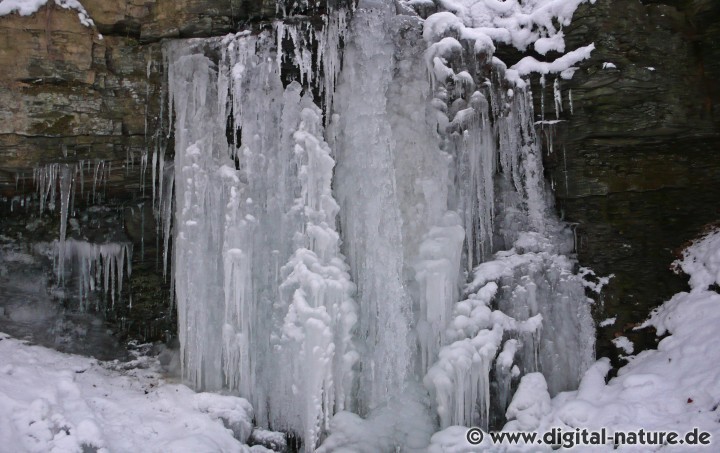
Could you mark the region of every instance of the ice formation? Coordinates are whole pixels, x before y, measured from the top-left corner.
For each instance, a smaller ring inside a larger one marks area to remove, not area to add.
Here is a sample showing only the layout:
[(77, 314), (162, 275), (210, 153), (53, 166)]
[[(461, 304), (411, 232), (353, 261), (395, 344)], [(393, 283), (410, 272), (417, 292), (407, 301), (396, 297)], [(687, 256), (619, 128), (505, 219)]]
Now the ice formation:
[[(573, 231), (555, 218), (543, 175), (541, 146), (529, 85), (522, 77), (535, 73), (571, 77), (575, 64), (589, 55), (592, 45), (566, 53), (562, 30), (582, 1), (439, 1), (440, 10), (424, 21), (412, 11), (423, 3), (362, 0), (353, 12), (330, 8), (321, 30), (297, 20), (280, 22), (258, 34), (242, 32), (226, 37), (165, 43), (169, 112), (175, 114), (174, 182), (160, 196), (166, 232), (174, 208), (173, 263), (184, 377), (196, 388), (235, 391), (252, 402), (258, 424), (297, 433), (307, 452), (357, 444), (366, 429), (384, 433), (376, 448), (391, 451), (408, 443), (414, 429), (428, 445), (436, 416), (442, 429), (455, 425), (489, 426), (502, 420), (522, 376), (541, 376), (550, 394), (575, 388), (593, 358), (593, 330), (585, 284), (573, 258)], [(523, 60), (511, 69), (493, 55), (497, 43), (561, 54), (552, 62)], [(557, 79), (553, 86), (556, 119), (563, 111), (562, 86)], [(160, 168), (157, 153), (151, 168)], [(406, 414), (396, 408), (413, 407)]]
[[(352, 408), (353, 367), (358, 357), (351, 336), (357, 317), (353, 285), (341, 249), (335, 221), (339, 208), (330, 189), (335, 161), (324, 137), (323, 112), (297, 81), (284, 87), (273, 35), (266, 32), (254, 37), (245, 33), (203, 43), (217, 48), (221, 59), (215, 64), (204, 55), (205, 48), (180, 44), (167, 46), (170, 92), (175, 112), (176, 172), (175, 280), (179, 319), (185, 377), (197, 387), (217, 390), (224, 386), (248, 396), (254, 404), (259, 422), (303, 434), (306, 451), (313, 450), (335, 412)], [(286, 24), (278, 34), (291, 37), (299, 55), (307, 53), (302, 26), (289, 30)], [(309, 78), (304, 60), (298, 58), (299, 71)]]
[[(720, 251), (720, 234), (716, 228), (710, 230), (683, 251), (682, 268), (691, 277), (691, 291), (677, 294), (651, 313), (649, 319), (638, 328), (654, 327), (660, 339), (656, 350), (645, 350), (632, 357), (628, 364), (619, 369), (615, 377), (606, 382), (606, 377), (611, 368), (609, 359), (601, 358), (587, 370), (576, 391), (560, 393), (551, 402), (539, 375), (531, 382), (524, 382), (529, 375), (524, 377), (508, 411), (508, 418), (513, 419), (506, 424), (504, 430), (530, 430), (544, 432), (553, 427), (569, 431), (579, 427), (593, 430), (604, 429), (608, 432), (625, 432), (642, 429), (646, 432), (671, 431), (683, 434), (698, 428), (711, 434), (714, 443), (720, 433), (717, 421), (718, 402), (720, 398), (720, 375), (717, 364), (720, 359), (720, 351), (717, 347), (717, 326), (720, 321), (720, 294), (706, 286), (720, 280), (718, 274), (709, 273), (710, 268), (717, 270), (717, 261)], [(655, 446), (619, 445), (608, 445), (602, 448), (623, 451), (655, 450), (688, 451), (688, 445), (659, 445)], [(632, 346), (628, 339), (620, 336), (619, 346)], [(516, 451), (536, 451), (536, 446), (526, 445)]]
[[(94, 299), (94, 309), (100, 309), (99, 300), (91, 296), (96, 290), (105, 296), (110, 308), (114, 307), (115, 301), (121, 299), (124, 278), (131, 275), (132, 244), (122, 242), (112, 242), (92, 243), (85, 240), (68, 239), (68, 227), (71, 217), (75, 216), (77, 207), (82, 204), (96, 204), (104, 200), (103, 196), (112, 167), (110, 163), (102, 160), (88, 161), (81, 160), (75, 164), (53, 163), (34, 168), (33, 177), (36, 188), (36, 201), (41, 215), (46, 211), (55, 212), (59, 210), (60, 222), (58, 239), (51, 244), (49, 254), (52, 259), (57, 282), (64, 287), (71, 278), (77, 281), (77, 299), (82, 310), (90, 309), (90, 301)], [(85, 188), (85, 180), (92, 181), (92, 187)]]
[[(132, 270), (132, 245), (128, 243), (115, 243), (111, 242), (99, 244), (85, 241), (71, 240), (65, 241), (61, 236), (61, 240), (53, 242), (53, 261), (55, 270), (61, 282), (74, 278), (77, 282), (77, 296), (82, 310), (89, 309), (93, 291), (100, 291), (109, 302), (107, 308), (113, 308), (116, 300), (121, 300), (124, 280), (125, 276), (130, 277)], [(95, 298), (95, 310), (100, 308), (99, 301)]]

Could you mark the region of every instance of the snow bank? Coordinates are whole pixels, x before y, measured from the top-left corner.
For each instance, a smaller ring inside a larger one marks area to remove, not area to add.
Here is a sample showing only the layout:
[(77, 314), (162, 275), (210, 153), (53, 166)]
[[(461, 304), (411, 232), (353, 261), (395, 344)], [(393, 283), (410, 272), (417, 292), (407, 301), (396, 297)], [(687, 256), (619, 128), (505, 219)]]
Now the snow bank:
[(25, 452), (125, 451), (168, 452), (190, 451), (199, 452), (242, 452), (251, 450), (238, 439), (245, 440), (251, 429), (252, 410), (246, 400), (231, 396), (196, 393), (185, 386), (168, 383), (153, 369), (131, 369), (123, 372), (111, 371), (106, 365), (94, 359), (64, 354), (37, 346), (31, 346), (0, 333), (0, 443), (2, 451)]
[[(546, 430), (555, 425), (569, 430), (580, 426), (596, 430), (606, 426), (610, 431), (643, 429), (647, 431), (677, 431), (683, 433), (697, 427), (712, 434), (714, 439), (720, 438), (720, 427), (717, 422), (717, 409), (720, 402), (720, 351), (715, 346), (718, 340), (717, 326), (720, 322), (720, 294), (701, 290), (676, 295), (656, 312), (646, 324), (657, 327), (659, 334), (672, 334), (660, 342), (657, 350), (644, 351), (631, 359), (630, 363), (619, 370), (618, 376), (606, 384), (605, 377), (610, 368), (606, 358), (600, 361), (585, 374), (578, 391), (559, 395), (553, 402), (553, 410), (539, 422), (539, 430)], [(681, 446), (664, 447), (662, 451), (686, 451)], [(635, 451), (649, 451), (647, 446)], [(619, 450), (633, 450), (628, 446)], [(515, 429), (512, 425), (505, 428)]]
[(409, 384), (404, 391), (373, 411), (366, 419), (349, 412), (339, 412), (332, 420), (329, 435), (315, 453), (351, 452), (360, 453), (371, 453), (401, 451), (422, 452), (429, 443), (432, 434), (436, 429), (434, 420), (429, 415), (427, 398), (425, 392), (415, 384)]

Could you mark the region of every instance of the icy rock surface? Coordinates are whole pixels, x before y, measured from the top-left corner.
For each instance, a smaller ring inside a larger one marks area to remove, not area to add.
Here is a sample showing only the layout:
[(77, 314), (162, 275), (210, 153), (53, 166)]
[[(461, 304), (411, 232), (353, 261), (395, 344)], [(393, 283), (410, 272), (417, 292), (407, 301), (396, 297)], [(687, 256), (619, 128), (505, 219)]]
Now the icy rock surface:
[[(370, 451), (423, 450), (437, 429), (472, 424), (487, 427), (502, 417), (522, 376), (542, 372), (550, 394), (574, 388), (593, 358), (593, 330), (583, 278), (575, 272), (572, 231), (556, 219), (543, 176), (541, 142), (537, 134), (529, 85), (520, 78), (521, 71), (492, 58), (493, 40), (543, 51), (562, 50), (562, 33), (554, 24), (567, 24), (580, 1), (570, 2), (440, 2), (444, 10), (424, 22), (409, 9), (388, 0), (361, 1), (348, 24), (346, 12), (331, 10), (321, 30), (287, 21), (257, 35), (244, 32), (218, 39), (166, 43), (169, 100), (175, 115), (175, 210), (173, 273), (177, 297), (184, 378), (198, 389), (235, 391), (252, 402), (259, 425), (298, 434), (306, 451), (331, 451), (345, 447)], [(497, 23), (477, 12), (502, 7)], [(571, 55), (556, 66), (568, 69), (577, 59)]]

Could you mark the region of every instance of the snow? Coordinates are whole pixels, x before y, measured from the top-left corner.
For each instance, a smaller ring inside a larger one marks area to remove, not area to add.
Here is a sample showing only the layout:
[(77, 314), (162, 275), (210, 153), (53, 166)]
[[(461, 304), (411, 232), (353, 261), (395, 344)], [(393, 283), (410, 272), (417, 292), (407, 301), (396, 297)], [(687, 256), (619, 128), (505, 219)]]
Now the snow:
[[(634, 357), (629, 364), (619, 370), (618, 377), (605, 384), (604, 375), (609, 367), (593, 375), (590, 371), (584, 378), (579, 391), (556, 398), (552, 413), (542, 420), (541, 429), (551, 425), (571, 427), (581, 426), (596, 429), (602, 427), (625, 431), (642, 428), (648, 431), (671, 430), (681, 432), (690, 431), (695, 427), (711, 433), (714, 438), (720, 435), (716, 411), (720, 396), (720, 372), (717, 367), (720, 356), (713, 346), (717, 340), (716, 326), (720, 319), (720, 295), (714, 292), (700, 290), (689, 293), (679, 293), (653, 314), (647, 324), (656, 327), (660, 336), (666, 332), (672, 334), (660, 342), (657, 350), (644, 351)], [(686, 451), (679, 446), (663, 448), (663, 451)], [(620, 450), (633, 450), (628, 446)]]
[(603, 69), (617, 69), (617, 67), (614, 63), (610, 62), (604, 62), (602, 66)]
[[(564, 79), (572, 76), (570, 69), (579, 62), (589, 58), (594, 48), (593, 43), (566, 53), (564, 34), (562, 27), (569, 25), (577, 8), (588, 0), (539, 0), (526, 2), (515, 0), (501, 1), (495, 0), (439, 0), (439, 5), (441, 10), (427, 18), (424, 25), (424, 38), (429, 44), (429, 62), (433, 63), (436, 55), (448, 56), (449, 52), (439, 52), (435, 45), (450, 37), (469, 41), (473, 44), (475, 53), (488, 62), (492, 60), (497, 44), (511, 45), (522, 52), (532, 46), (537, 53), (544, 56), (553, 51), (562, 55), (551, 62), (539, 61), (533, 57), (526, 57), (512, 67), (506, 75), (508, 80), (522, 86), (523, 82), (517, 79), (532, 73), (547, 74), (554, 73), (563, 74)], [(402, 2), (409, 6), (416, 5), (412, 2)], [(589, 0), (590, 4), (596, 0)]]
[(113, 362), (100, 362), (95, 359), (61, 353), (37, 346), (33, 346), (0, 333), (0, 356), (4, 358), (0, 371), (0, 444), (16, 452), (72, 452), (90, 450), (101, 452), (128, 451), (165, 452), (169, 451), (234, 452), (253, 451), (234, 436), (245, 439), (252, 428), (252, 410), (247, 401), (238, 397), (194, 392), (187, 387), (163, 378), (158, 364), (147, 358), (138, 362), (141, 366), (124, 370)]
[(582, 61), (588, 59), (595, 48), (595, 44), (590, 44), (566, 53), (562, 56), (550, 62), (539, 61), (531, 56), (525, 57), (510, 68), (516, 71), (521, 77), (533, 73), (545, 74), (558, 73), (568, 75), (567, 70), (573, 67)]
[(720, 284), (720, 229), (717, 228), (710, 231), (702, 237), (694, 242), (682, 252), (682, 258), (673, 263), (674, 267), (681, 270), (690, 276), (690, 287), (695, 291), (707, 290), (711, 286), (715, 284)]
[[(2, 0), (0, 3), (0, 16), (16, 13), (22, 16), (29, 16), (34, 14), (42, 7), (47, 4), (48, 0)], [(87, 27), (94, 27), (94, 23), (81, 3), (77, 0), (54, 0), (55, 4), (65, 9), (71, 9), (77, 11), (78, 17), (81, 23)]]
[(620, 336), (613, 339), (612, 342), (617, 348), (621, 350), (627, 354), (632, 354), (634, 351), (634, 344), (626, 336)]
[(3, 0), (0, 4), (0, 15), (6, 15), (15, 12), (23, 16), (28, 16), (33, 14), (38, 11), (40, 7), (44, 6), (47, 2), (47, 0)]
[(505, 428), (506, 430), (521, 431), (532, 431), (538, 428), (538, 421), (551, 412), (551, 402), (546, 382), (544, 376), (540, 373), (531, 373), (523, 376), (516, 392), (507, 410), (506, 414), (509, 421)]
[(613, 274), (603, 277), (597, 276), (595, 272), (591, 269), (585, 267), (581, 267), (578, 273), (583, 279), (583, 285), (590, 290), (597, 294), (601, 294), (603, 287), (606, 286), (615, 275)]
[(428, 402), (424, 391), (415, 383), (408, 385), (402, 393), (393, 396), (364, 419), (351, 412), (339, 412), (332, 420), (328, 437), (316, 451), (320, 453), (329, 453), (341, 451), (364, 453), (388, 452), (397, 451), (398, 446), (403, 446), (403, 451), (423, 453), (436, 426), (428, 410)]

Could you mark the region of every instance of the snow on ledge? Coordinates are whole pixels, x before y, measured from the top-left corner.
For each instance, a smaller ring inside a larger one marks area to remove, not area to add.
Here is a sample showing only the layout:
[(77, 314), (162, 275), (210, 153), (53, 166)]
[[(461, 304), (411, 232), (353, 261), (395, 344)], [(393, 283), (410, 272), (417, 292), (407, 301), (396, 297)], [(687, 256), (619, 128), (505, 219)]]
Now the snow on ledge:
[[(47, 4), (48, 0), (0, 0), (0, 16), (8, 15), (13, 13), (17, 13), (21, 16), (30, 16), (36, 13), (39, 9)], [(92, 20), (82, 4), (77, 0), (53, 0), (55, 4), (65, 9), (71, 9), (77, 11), (80, 22), (87, 27), (94, 27), (94, 21)]]
[[(462, 39), (474, 42), (474, 51), (488, 61), (505, 68), (505, 65), (493, 56), (496, 43), (510, 45), (523, 52), (531, 47), (542, 56), (552, 51), (560, 53), (560, 57), (550, 62), (542, 62), (532, 57), (527, 57), (506, 71), (506, 78), (519, 86), (524, 86), (523, 77), (533, 73), (547, 74), (552, 73), (562, 74), (564, 78), (571, 78), (574, 71), (570, 71), (579, 62), (589, 58), (595, 47), (592, 43), (574, 50), (566, 52), (563, 28), (569, 25), (576, 10), (581, 4), (589, 2), (593, 5), (596, 0), (535, 0), (531, 1), (507, 0), (502, 2), (495, 0), (438, 0), (442, 11), (431, 15), (425, 21), (423, 35), (434, 55), (429, 61), (435, 61), (438, 56), (444, 57), (443, 52), (438, 52), (437, 44), (448, 38)], [(413, 2), (404, 1), (405, 5), (412, 6)]]

